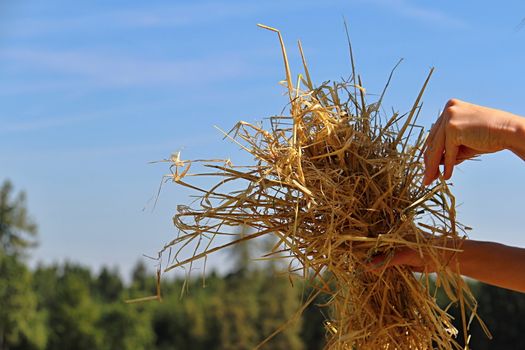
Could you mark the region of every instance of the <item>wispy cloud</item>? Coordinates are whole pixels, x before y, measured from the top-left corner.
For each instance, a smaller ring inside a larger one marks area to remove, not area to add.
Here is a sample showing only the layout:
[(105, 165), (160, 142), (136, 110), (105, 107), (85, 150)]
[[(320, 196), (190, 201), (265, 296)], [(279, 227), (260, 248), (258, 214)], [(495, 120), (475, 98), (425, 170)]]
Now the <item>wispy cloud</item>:
[(118, 156), (136, 156), (140, 153), (144, 154), (151, 153), (155, 154), (154, 158), (144, 160), (147, 162), (157, 161), (165, 157), (169, 157), (171, 153), (181, 150), (214, 145), (219, 145), (223, 136), (211, 130), (202, 133), (196, 136), (181, 137), (173, 139), (147, 142), (147, 143), (134, 141), (133, 143), (124, 143), (112, 145), (102, 145), (94, 144), (82, 147), (42, 148), (27, 148), (17, 149), (16, 152), (5, 152), (0, 155), (0, 159), (7, 161), (14, 158), (28, 158), (37, 156), (40, 160), (45, 159), (79, 158), (86, 159), (103, 159), (114, 158)]
[(117, 9), (94, 9), (89, 14), (73, 16), (29, 17), (16, 19), (9, 23), (10, 33), (23, 36), (40, 36), (52, 33), (68, 31), (87, 31), (91, 33), (118, 29), (147, 28), (171, 28), (197, 26), (219, 23), (223, 24), (226, 20), (233, 21), (252, 17), (254, 22), (264, 15), (277, 12), (284, 13), (291, 11), (295, 12), (302, 11), (315, 11), (315, 9), (328, 7), (341, 0), (327, 0), (323, 1), (307, 0), (267, 0), (263, 1), (255, 0), (210, 0), (202, 1), (196, 0), (189, 2), (181, 2), (177, 3), (168, 1), (163, 4), (148, 4), (144, 6), (117, 7)]
[(38, 18), (23, 18), (13, 21), (11, 31), (19, 35), (28, 36), (40, 35), (71, 30), (105, 31), (117, 28), (127, 29), (132, 28), (163, 28), (201, 25), (254, 15), (266, 9), (272, 9), (271, 1), (266, 2), (244, 1), (240, 2), (234, 1), (227, 2), (223, 1), (196, 2), (191, 3), (175, 4), (160, 6), (154, 6), (140, 7), (94, 12), (88, 15), (72, 17)]
[(109, 108), (105, 109), (82, 112), (62, 113), (62, 115), (51, 116), (44, 113), (40, 113), (28, 116), (19, 117), (15, 121), (14, 118), (8, 118), (0, 116), (0, 134), (4, 133), (41, 131), (42, 130), (61, 127), (68, 127), (74, 125), (100, 120), (108, 121), (108, 119), (126, 118), (140, 111), (152, 110), (157, 105), (157, 101), (145, 103), (134, 103), (126, 106)]
[[(85, 49), (30, 49), (20, 48), (7, 48), (0, 51), (0, 62), (4, 68), (15, 67), (20, 71), (34, 71), (38, 73), (32, 79), (30, 84), (20, 84), (20, 74), (15, 84), (8, 87), (0, 81), (0, 94), (13, 94), (17, 91), (26, 92), (50, 89), (63, 90), (71, 87), (80, 88), (103, 88), (136, 86), (145, 87), (153, 86), (200, 85), (220, 80), (243, 77), (257, 70), (251, 68), (242, 54), (236, 53), (217, 54), (213, 56), (188, 59), (162, 59), (146, 57), (140, 53), (124, 54), (114, 54), (99, 48)], [(17, 21), (19, 29), (40, 34), (50, 31), (66, 32), (86, 27), (90, 32), (98, 30), (110, 30), (115, 27), (127, 28), (132, 27), (166, 27), (189, 26), (218, 21), (232, 20), (269, 11), (279, 4), (279, 10), (287, 11), (291, 8), (305, 8), (294, 0), (281, 4), (273, 0), (267, 2), (245, 1), (196, 2), (163, 6), (156, 6), (96, 12), (78, 18), (42, 18)], [(457, 28), (466, 27), (466, 22), (440, 10), (424, 6), (413, 0), (354, 0), (358, 3), (375, 6), (399, 16), (441, 27)], [(351, 0), (327, 0), (321, 3), (304, 0), (310, 12), (317, 7), (328, 8)], [(48, 78), (50, 72), (57, 75), (52, 79)]]
[(38, 78), (30, 77), (24, 78), (16, 77), (16, 79), (4, 77), (0, 80), (0, 96), (14, 96), (22, 94), (27, 94), (46, 93), (52, 91), (71, 91), (72, 86), (76, 83), (70, 79), (66, 80), (55, 79), (51, 80), (46, 79), (42, 80)]
[(75, 78), (85, 78), (87, 82), (96, 86), (142, 86), (167, 84), (172, 85), (187, 85), (202, 84), (226, 78), (234, 78), (242, 76), (249, 71), (247, 65), (239, 54), (227, 54), (188, 60), (156, 60), (144, 57), (119, 56), (93, 51), (41, 50), (19, 49), (10, 49), (0, 52), (0, 60), (7, 61), (13, 65), (22, 65), (31, 70), (40, 70), (47, 73), (52, 72)]
[[(222, 23), (226, 20), (244, 19), (251, 16), (255, 20), (266, 13), (275, 13), (277, 8), (281, 13), (289, 11), (314, 11), (318, 8), (332, 7), (336, 4), (345, 7), (350, 0), (326, 0), (321, 2), (305, 0), (289, 0), (285, 2), (278, 0), (256, 1), (195, 1), (185, 3), (128, 7), (123, 9), (96, 10), (86, 15), (80, 15), (73, 17), (65, 17), (61, 16), (33, 18), (17, 18), (9, 22), (10, 33), (15, 35), (30, 36), (40, 36), (52, 33), (63, 33), (71, 31), (86, 31), (90, 33), (109, 31), (117, 29), (144, 28), (172, 28), (192, 26), (201, 26), (207, 24)], [(354, 3), (378, 6), (403, 17), (440, 26), (446, 26), (456, 28), (467, 27), (466, 21), (455, 16), (435, 8), (430, 8), (415, 0), (353, 0)]]
[(0, 126), (0, 134), (4, 133), (21, 132), (33, 131), (58, 127), (65, 126), (72, 124), (75, 124), (79, 122), (89, 121), (98, 118), (94, 115), (81, 115), (83, 116), (71, 117), (61, 117), (41, 118), (22, 121), (7, 123), (3, 122)]
[(173, 27), (191, 25), (197, 25), (205, 23), (221, 21), (231, 18), (243, 17), (256, 14), (267, 6), (262, 2), (258, 3), (245, 1), (241, 2), (219, 2), (194, 3), (190, 3), (175, 5), (154, 9), (145, 9), (122, 11), (109, 14), (113, 19), (113, 23), (121, 26), (142, 27)]
[(420, 2), (418, 2), (407, 0), (362, 0), (359, 2), (366, 4), (371, 4), (382, 7), (387, 10), (401, 16), (441, 27), (458, 28), (464, 28), (468, 26), (466, 21), (444, 12), (440, 10), (426, 7), (423, 7)]

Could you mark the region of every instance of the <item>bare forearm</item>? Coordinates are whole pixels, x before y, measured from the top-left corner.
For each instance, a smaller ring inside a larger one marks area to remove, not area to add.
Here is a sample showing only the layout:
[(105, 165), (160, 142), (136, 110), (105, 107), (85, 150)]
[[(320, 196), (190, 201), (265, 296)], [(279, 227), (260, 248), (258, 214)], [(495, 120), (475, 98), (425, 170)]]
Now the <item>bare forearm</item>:
[(508, 142), (506, 147), (513, 152), (522, 159), (525, 160), (525, 118), (518, 116), (514, 115), (512, 119), (512, 123), (509, 127), (509, 131), (507, 137)]
[(457, 254), (459, 265), (459, 273), (485, 283), (521, 292), (525, 292), (525, 249), (521, 248), (507, 246), (502, 244), (491, 242), (486, 242), (470, 240), (463, 241), (462, 248), (463, 252)]

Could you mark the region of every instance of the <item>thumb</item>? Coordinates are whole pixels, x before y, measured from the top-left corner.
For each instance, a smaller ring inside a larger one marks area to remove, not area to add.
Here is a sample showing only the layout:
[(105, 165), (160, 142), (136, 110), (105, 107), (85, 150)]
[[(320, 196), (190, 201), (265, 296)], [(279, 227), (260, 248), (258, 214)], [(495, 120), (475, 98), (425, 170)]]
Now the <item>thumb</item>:
[(417, 266), (417, 252), (411, 248), (405, 247), (401, 247), (396, 250), (392, 257), (387, 263), (389, 267), (392, 266), (402, 265)]

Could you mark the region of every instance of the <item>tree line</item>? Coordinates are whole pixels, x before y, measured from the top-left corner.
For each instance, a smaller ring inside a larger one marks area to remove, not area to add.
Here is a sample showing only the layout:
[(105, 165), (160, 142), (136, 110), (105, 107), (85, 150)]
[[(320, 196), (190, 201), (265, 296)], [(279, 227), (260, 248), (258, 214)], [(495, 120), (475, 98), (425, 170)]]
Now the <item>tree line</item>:
[[(105, 267), (95, 274), (90, 268), (74, 263), (39, 265), (31, 270), (27, 265), (27, 258), (34, 243), (37, 227), (28, 214), (24, 192), (15, 193), (12, 184), (6, 181), (0, 187), (0, 350), (106, 349), (110, 350), (171, 349), (252, 349), (278, 328), (287, 326), (266, 344), (263, 349), (317, 350), (323, 348), (326, 330), (324, 324), (325, 316), (317, 305), (327, 301), (320, 298), (298, 315), (298, 311), (310, 292), (308, 286), (297, 283), (292, 287), (288, 278), (279, 273), (277, 266), (270, 264), (260, 267), (251, 265), (245, 247), (240, 246), (236, 256), (236, 270), (224, 275), (212, 272), (206, 276), (206, 288), (200, 279), (169, 278), (162, 281), (163, 301), (126, 304), (125, 300), (156, 294), (156, 279), (143, 262), (137, 263), (128, 282), (124, 282), (118, 270)], [(470, 282), (480, 304), (478, 312), (491, 330), (494, 339), (489, 341), (475, 320), (472, 325), (471, 349), (512, 349), (525, 348), (525, 340), (521, 335), (525, 328), (525, 295), (478, 283)], [(452, 308), (450, 312), (456, 316), (457, 328), (461, 328), (457, 309)]]

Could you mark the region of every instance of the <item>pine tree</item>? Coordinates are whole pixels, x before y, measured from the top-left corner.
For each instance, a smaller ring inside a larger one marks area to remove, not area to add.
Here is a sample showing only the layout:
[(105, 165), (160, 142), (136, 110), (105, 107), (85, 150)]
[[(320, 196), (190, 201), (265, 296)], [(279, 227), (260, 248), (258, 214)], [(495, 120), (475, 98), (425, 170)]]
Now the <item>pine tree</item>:
[(23, 261), (28, 249), (35, 245), (34, 238), (36, 234), (36, 225), (29, 217), (26, 206), (26, 199), (25, 194), (21, 192), (14, 196), (12, 183), (5, 181), (0, 188), (0, 349), (4, 350), (21, 348), (30, 349), (40, 349), (44, 347), (46, 341), (44, 321), (44, 315), (37, 310), (37, 298), (32, 288), (31, 275)]
[(26, 196), (24, 192), (19, 192), (13, 199), (13, 186), (10, 181), (5, 181), (0, 188), (0, 250), (6, 255), (17, 257), (26, 253), (28, 248), (34, 247), (36, 243), (34, 240), (37, 230), (36, 224), (30, 218), (26, 206)]

